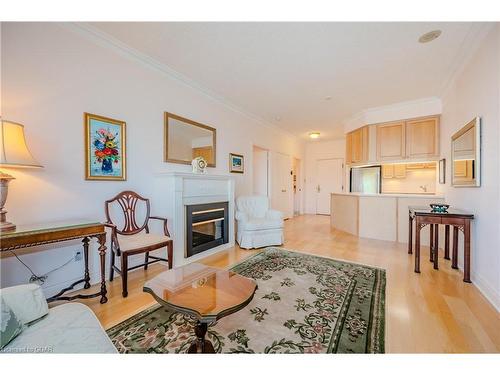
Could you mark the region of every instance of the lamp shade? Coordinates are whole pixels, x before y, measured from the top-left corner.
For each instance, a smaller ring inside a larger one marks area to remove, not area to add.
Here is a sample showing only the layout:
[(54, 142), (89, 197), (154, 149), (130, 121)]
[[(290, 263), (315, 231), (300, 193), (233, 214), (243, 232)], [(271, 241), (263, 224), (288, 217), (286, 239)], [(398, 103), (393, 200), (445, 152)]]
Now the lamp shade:
[(40, 168), (42, 167), (32, 156), (27, 146), (24, 133), (24, 126), (20, 124), (4, 120), (0, 120), (0, 167), (31, 167)]

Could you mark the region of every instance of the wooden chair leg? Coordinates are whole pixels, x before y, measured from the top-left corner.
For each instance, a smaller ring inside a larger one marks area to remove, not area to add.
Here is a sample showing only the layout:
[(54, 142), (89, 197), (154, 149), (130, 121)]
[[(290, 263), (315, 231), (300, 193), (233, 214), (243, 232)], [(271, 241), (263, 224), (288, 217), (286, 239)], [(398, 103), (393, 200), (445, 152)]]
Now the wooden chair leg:
[(110, 256), (111, 257), (110, 262), (110, 272), (109, 277), (110, 281), (113, 281), (114, 277), (114, 272), (115, 258), (115, 254), (113, 250), (112, 249)]
[(169, 242), (167, 245), (167, 249), (168, 267), (170, 269), (172, 269), (173, 265), (173, 241), (169, 241)]
[(147, 270), (148, 269), (149, 253), (150, 252), (146, 252), (145, 255), (145, 259), (144, 270)]
[(127, 297), (128, 293), (127, 285), (128, 267), (128, 263), (127, 254), (123, 253), (122, 252), (121, 259), (121, 267), (122, 287), (122, 295), (123, 297)]

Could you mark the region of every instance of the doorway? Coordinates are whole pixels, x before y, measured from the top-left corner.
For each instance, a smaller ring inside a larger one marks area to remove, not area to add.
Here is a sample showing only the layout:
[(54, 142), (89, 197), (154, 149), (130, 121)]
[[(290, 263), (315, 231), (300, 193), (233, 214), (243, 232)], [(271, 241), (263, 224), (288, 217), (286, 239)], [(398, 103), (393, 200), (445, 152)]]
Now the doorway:
[(316, 213), (322, 215), (331, 215), (331, 210), (330, 202), (331, 200), (331, 193), (339, 193), (343, 192), (344, 168), (344, 163), (343, 159), (336, 159), (320, 159), (316, 161), (316, 178), (317, 182), (316, 189)]
[(269, 196), (269, 150), (264, 149), (254, 145), (253, 148), (253, 195), (260, 195)]
[(300, 163), (301, 163), (300, 159), (293, 158), (292, 165), (292, 173), (293, 195), (293, 212), (294, 216), (300, 215), (301, 211), (302, 193), (301, 172)]

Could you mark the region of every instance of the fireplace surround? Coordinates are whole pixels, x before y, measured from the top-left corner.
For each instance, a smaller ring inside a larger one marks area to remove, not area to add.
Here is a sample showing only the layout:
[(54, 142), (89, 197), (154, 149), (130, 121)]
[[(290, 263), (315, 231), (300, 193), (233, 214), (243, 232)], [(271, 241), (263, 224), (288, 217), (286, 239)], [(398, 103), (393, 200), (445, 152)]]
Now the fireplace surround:
[[(155, 203), (155, 208), (169, 219), (169, 228), (174, 244), (174, 267), (193, 262), (231, 247), (235, 245), (234, 216), (234, 177), (227, 175), (199, 174), (180, 172), (168, 172), (155, 174), (154, 196), (161, 197)], [(193, 234), (193, 224), (197, 224), (195, 230)], [(195, 212), (194, 218), (188, 219)]]

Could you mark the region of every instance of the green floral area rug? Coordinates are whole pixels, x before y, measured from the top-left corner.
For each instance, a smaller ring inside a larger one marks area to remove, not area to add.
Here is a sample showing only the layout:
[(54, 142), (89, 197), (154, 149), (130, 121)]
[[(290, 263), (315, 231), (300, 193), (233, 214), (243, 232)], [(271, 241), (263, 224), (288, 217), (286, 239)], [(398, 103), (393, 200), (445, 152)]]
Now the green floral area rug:
[[(217, 353), (384, 353), (385, 293), (385, 270), (271, 247), (250, 257), (231, 269), (238, 273), (257, 281), (258, 289), (251, 303), (240, 311), (223, 318), (208, 330), (207, 335)], [(191, 318), (156, 305), (106, 331), (120, 353), (184, 353), (195, 338), (193, 328), (194, 322)]]

